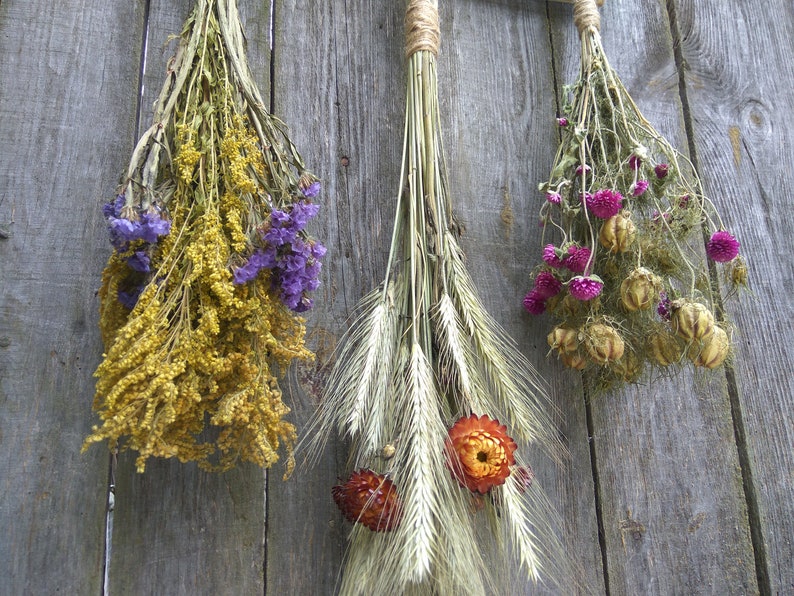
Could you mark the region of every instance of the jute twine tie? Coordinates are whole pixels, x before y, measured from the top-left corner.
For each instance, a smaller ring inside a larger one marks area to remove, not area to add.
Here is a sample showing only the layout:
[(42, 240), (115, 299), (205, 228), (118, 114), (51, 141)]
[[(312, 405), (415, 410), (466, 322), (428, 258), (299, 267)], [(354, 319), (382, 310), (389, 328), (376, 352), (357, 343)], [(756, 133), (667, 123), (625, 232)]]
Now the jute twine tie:
[(600, 16), (596, 0), (574, 0), (574, 22), (580, 34), (592, 28), (596, 30), (600, 30)]
[(437, 56), (440, 42), (440, 31), (437, 4), (437, 0), (409, 0), (405, 18), (406, 44), (406, 56), (409, 57), (419, 51), (428, 51)]

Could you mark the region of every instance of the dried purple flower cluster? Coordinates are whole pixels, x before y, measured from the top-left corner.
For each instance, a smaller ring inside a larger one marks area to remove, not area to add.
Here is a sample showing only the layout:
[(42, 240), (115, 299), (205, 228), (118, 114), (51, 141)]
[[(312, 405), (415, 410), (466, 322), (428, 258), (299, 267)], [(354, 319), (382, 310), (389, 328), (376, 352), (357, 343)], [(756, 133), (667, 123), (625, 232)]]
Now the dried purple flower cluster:
[[(319, 205), (305, 201), (300, 201), (283, 210), (273, 209), (268, 222), (260, 228), (260, 238), (263, 245), (255, 250), (243, 265), (233, 271), (233, 282), (238, 285), (246, 283), (256, 278), (263, 269), (270, 271), (273, 288), (278, 290), (280, 298), (286, 306), (296, 312), (304, 312), (312, 308), (313, 302), (307, 293), (319, 287), (319, 276), (321, 269), (321, 260), (327, 249), (316, 240), (306, 237), (303, 233), (308, 222), (318, 214)], [(319, 191), (319, 181), (303, 190), (304, 197), (315, 196)]]

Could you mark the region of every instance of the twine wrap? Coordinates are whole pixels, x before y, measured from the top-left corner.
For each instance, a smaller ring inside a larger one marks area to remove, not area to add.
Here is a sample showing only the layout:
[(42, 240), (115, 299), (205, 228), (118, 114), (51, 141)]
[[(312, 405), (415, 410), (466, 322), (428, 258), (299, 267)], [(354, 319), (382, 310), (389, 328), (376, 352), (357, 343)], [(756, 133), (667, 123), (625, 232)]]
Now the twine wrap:
[(596, 0), (574, 0), (574, 22), (580, 34), (592, 28), (599, 32), (600, 29), (600, 16)]
[(406, 56), (409, 57), (419, 51), (428, 51), (437, 56), (440, 42), (440, 33), (437, 0), (409, 0), (405, 18), (406, 44)]

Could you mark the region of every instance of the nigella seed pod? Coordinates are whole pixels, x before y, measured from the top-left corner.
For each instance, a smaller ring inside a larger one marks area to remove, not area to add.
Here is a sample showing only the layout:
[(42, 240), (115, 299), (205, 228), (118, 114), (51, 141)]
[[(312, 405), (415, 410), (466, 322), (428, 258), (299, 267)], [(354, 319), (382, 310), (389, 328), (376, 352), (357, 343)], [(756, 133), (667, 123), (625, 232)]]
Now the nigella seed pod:
[(649, 308), (655, 303), (658, 298), (661, 287), (661, 282), (660, 278), (647, 268), (641, 267), (632, 271), (622, 282), (620, 288), (621, 301), (626, 309), (632, 312), (639, 310), (644, 310)]
[(701, 303), (689, 300), (676, 300), (671, 303), (671, 324), (674, 331), (678, 336), (686, 340), (700, 340), (710, 335), (713, 331), (715, 325), (714, 316), (707, 306)]
[(648, 350), (651, 357), (657, 364), (665, 367), (680, 361), (683, 354), (683, 347), (680, 339), (675, 336), (665, 332), (658, 332), (651, 335), (648, 341)]
[(627, 212), (623, 212), (615, 215), (604, 221), (600, 229), (599, 236), (599, 241), (602, 246), (613, 253), (625, 252), (634, 241), (636, 234), (636, 228)]
[(633, 351), (624, 351), (623, 357), (611, 364), (611, 368), (613, 372), (626, 382), (631, 383), (636, 381), (642, 373), (642, 362)]
[(559, 355), (561, 362), (567, 367), (576, 370), (583, 370), (587, 364), (587, 359), (582, 354), (577, 351), (572, 352), (561, 352)]
[(728, 356), (730, 349), (730, 341), (728, 336), (724, 329), (715, 325), (711, 334), (704, 338), (702, 342), (693, 343), (690, 347), (688, 352), (688, 356), (695, 366), (713, 369), (722, 364)]
[(578, 332), (574, 329), (562, 326), (557, 326), (547, 335), (547, 340), (550, 347), (562, 353), (567, 352), (573, 352), (577, 350), (579, 344), (577, 336)]
[(610, 326), (600, 323), (589, 325), (585, 332), (585, 345), (587, 352), (593, 361), (603, 365), (620, 359), (623, 355), (625, 347), (624, 341), (616, 329)]

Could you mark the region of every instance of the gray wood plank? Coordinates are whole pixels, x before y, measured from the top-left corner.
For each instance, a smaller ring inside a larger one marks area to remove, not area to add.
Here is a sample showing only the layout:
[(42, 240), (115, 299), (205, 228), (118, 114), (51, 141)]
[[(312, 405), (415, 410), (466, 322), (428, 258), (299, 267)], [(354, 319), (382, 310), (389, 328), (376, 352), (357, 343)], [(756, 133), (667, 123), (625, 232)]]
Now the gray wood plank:
[(794, 13), (791, 3), (780, 0), (765, 3), (763, 12), (749, 2), (675, 1), (681, 40), (681, 50), (688, 69), (684, 71), (698, 159), (702, 167), (707, 191), (720, 209), (728, 229), (735, 230), (750, 264), (753, 298), (729, 305), (729, 312), (737, 327), (737, 350), (735, 366), (736, 404), (746, 444), (751, 512), (760, 530), (762, 588), (775, 595), (794, 592), (794, 385), (790, 371), (794, 353), (791, 336), (794, 305), (789, 291), (794, 287), (794, 267), (790, 259), (794, 246), (789, 219), (794, 188), (788, 168), (794, 161), (794, 135), (789, 124), (794, 114), (791, 88), (794, 81), (794, 46), (791, 41)]
[[(673, 379), (653, 378), (646, 384), (601, 396), (590, 403), (609, 588), (611, 594), (752, 593), (757, 590), (752, 547), (725, 377), (721, 374), (697, 378), (688, 372)], [(602, 9), (602, 34), (608, 57), (646, 117), (680, 149), (686, 150), (686, 138), (678, 92), (678, 81), (664, 4), (611, 0)], [(563, 48), (579, 47), (569, 8), (552, 7), (555, 24), (553, 39)], [(567, 48), (557, 70), (571, 81), (578, 63), (578, 55)]]
[[(263, 592), (265, 489), (265, 472), (255, 466), (246, 465), (222, 474), (205, 473), (192, 464), (183, 465), (175, 461), (150, 460), (143, 476), (135, 472), (135, 453), (121, 453), (116, 474), (116, 499), (110, 579), (110, 594), (255, 594)], [(149, 37), (141, 125), (146, 128), (151, 122), (153, 103), (162, 86), (167, 61), (174, 51), (175, 43), (165, 44), (169, 36), (178, 34), (193, 5), (192, 0), (166, 1), (155, 0), (151, 4), (149, 19)], [(249, 42), (251, 65), (264, 96), (269, 94), (269, 8), (266, 2), (241, 1), (240, 8)]]
[[(565, 518), (562, 530), (583, 570), (582, 582), (598, 594), (603, 588), (584, 409), (577, 378), (565, 377), (545, 359), (545, 333), (524, 314), (521, 305), (534, 252), (525, 249), (528, 235), (532, 246), (540, 243), (534, 212), (537, 207), (536, 180), (547, 175), (554, 147), (554, 98), (535, 85), (537, 80), (553, 85), (544, 3), (486, 2), (442, 3), (442, 46), (439, 70), (448, 164), (457, 213), (467, 227), (463, 240), (470, 268), (488, 308), (513, 335), (530, 358), (554, 384), (554, 402), (569, 415), (564, 430), (573, 456), (569, 468), (559, 471), (538, 456), (534, 470)], [(309, 320), (319, 346), (318, 363), (331, 357), (329, 337), (339, 337), (358, 298), (382, 280), (390, 238), (394, 199), (398, 182), (405, 95), (403, 44), (404, 2), (364, 2), (316, 4), (309, 11), (299, 2), (279, 3), (276, 8), (276, 112), (288, 122), (309, 166), (324, 180), (325, 217), (320, 217), (318, 235), (328, 242), (323, 291)], [(330, 497), (330, 487), (344, 466), (345, 447), (333, 442), (318, 467), (299, 472), (284, 486), (271, 476), (268, 487), (268, 593), (279, 594), (290, 588), (300, 593), (313, 586), (320, 594), (333, 590), (348, 530)], [(321, 374), (296, 391), (297, 410), (309, 416), (323, 384)], [(516, 214), (512, 223), (503, 223), (509, 208)], [(517, 593), (531, 588), (517, 584)]]
[[(105, 505), (108, 453), (100, 447), (80, 455), (81, 442), (92, 426), (93, 371), (101, 355), (96, 318), (97, 300), (94, 294), (108, 246), (100, 209), (102, 198), (113, 191), (134, 126), (135, 86), (143, 13), (141, 4), (114, 0), (103, 2), (71, 1), (5, 0), (0, 7), (0, 202), (0, 404), (0, 518), (4, 524), (0, 548), (0, 592), (4, 594), (99, 594), (102, 584)], [(120, 25), (129, 36), (119, 36)]]

